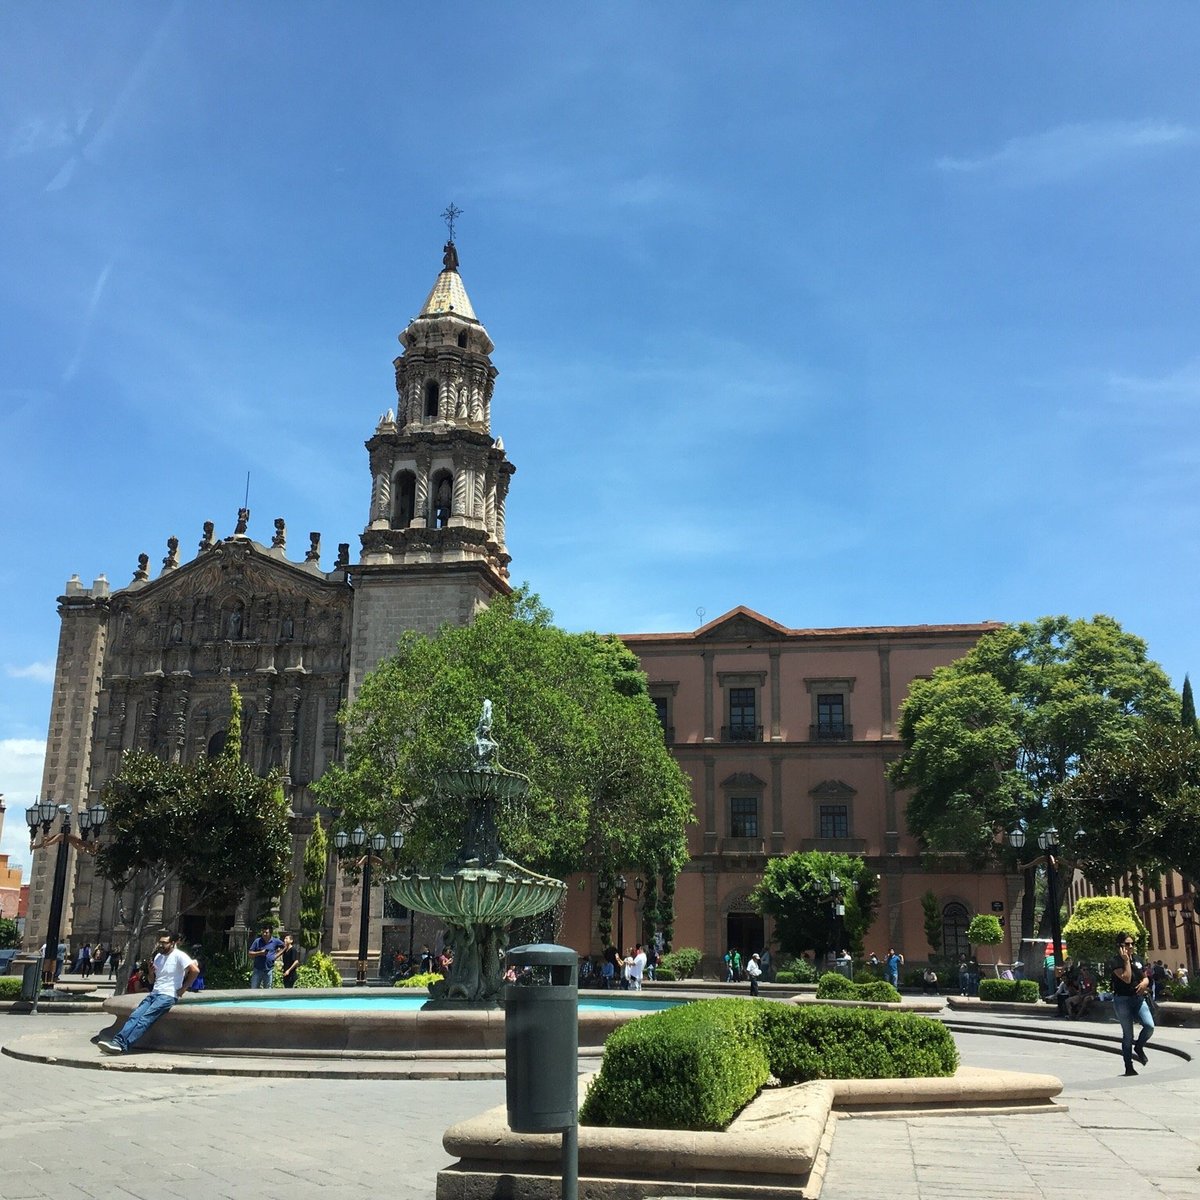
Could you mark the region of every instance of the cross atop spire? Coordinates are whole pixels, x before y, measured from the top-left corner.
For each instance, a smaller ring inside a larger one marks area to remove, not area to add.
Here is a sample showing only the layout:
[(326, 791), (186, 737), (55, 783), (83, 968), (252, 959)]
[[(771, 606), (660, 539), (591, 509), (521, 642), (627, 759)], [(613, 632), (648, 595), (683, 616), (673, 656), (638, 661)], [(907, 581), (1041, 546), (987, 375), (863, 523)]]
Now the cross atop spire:
[(443, 212), (441, 216), (447, 226), (449, 234), (449, 242), (454, 243), (454, 228), (457, 217), (462, 215), (462, 210), (457, 208), (452, 201)]

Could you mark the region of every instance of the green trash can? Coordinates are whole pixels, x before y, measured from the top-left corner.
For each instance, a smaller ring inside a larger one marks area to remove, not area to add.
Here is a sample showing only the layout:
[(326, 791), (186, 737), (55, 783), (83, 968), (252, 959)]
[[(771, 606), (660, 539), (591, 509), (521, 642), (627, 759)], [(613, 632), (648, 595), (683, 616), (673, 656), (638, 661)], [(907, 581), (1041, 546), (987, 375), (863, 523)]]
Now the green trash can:
[(550, 944), (532, 944), (509, 950), (507, 964), (515, 969), (518, 982), (508, 984), (504, 991), (506, 1059), (506, 1095), (509, 1128), (518, 1133), (549, 1132), (575, 1127), (577, 1120), (578, 1066), (578, 956), (572, 948)]
[(20, 1001), (36, 1004), (41, 989), (41, 973), (42, 961), (40, 957), (22, 957), (13, 960), (12, 967), (14, 971), (21, 970), (22, 982), (20, 997)]

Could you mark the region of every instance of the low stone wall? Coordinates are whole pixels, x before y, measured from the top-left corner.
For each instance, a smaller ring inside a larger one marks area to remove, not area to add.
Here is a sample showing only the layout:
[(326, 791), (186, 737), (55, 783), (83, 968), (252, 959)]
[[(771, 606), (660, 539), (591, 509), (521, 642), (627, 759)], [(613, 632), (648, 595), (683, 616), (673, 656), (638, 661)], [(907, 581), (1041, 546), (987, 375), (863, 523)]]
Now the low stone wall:
[[(810, 1200), (819, 1193), (832, 1138), (834, 1111), (1047, 1109), (1063, 1087), (1053, 1076), (964, 1068), (950, 1078), (822, 1081), (763, 1091), (722, 1133), (580, 1126), (579, 1131), (579, 1192), (593, 1200), (644, 1200), (648, 1197), (685, 1196), (755, 1200)], [(557, 1134), (517, 1134), (508, 1129), (506, 1107), (500, 1106), (447, 1129), (442, 1146), (459, 1160), (438, 1174), (436, 1200), (558, 1200), (561, 1176), (561, 1136)], [(581, 1101), (590, 1078), (581, 1080)]]

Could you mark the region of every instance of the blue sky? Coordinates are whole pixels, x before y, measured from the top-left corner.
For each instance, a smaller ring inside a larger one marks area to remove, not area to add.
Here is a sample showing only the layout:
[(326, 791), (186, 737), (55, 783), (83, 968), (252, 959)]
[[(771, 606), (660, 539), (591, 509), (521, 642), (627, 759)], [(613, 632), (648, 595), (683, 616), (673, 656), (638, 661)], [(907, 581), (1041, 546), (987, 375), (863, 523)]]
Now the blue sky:
[(206, 518), (230, 534), (250, 471), (251, 535), (266, 542), (279, 515), (300, 558), (310, 529), (323, 531), (326, 565), (366, 524), (370, 485), (363, 442), (393, 400), (395, 340), (440, 270), (443, 207), (456, 202), (463, 280), (496, 345), (495, 426), (516, 465), (507, 526), (515, 580), (528, 580), (570, 629), (686, 630), (742, 602), (791, 627), (1113, 615), (1145, 639), (1176, 682), (1200, 672), (1199, 320), (1200, 91), (1195, 86), (1200, 10), (1182, 5), (510, 5), (254, 4), (7, 5), (0, 10), (0, 440), (5, 498), (0, 559), (0, 786), (11, 808), (2, 848), (26, 859), (21, 812), (38, 790), (58, 626), (55, 601), (71, 573), (127, 584), (143, 550), (156, 568), (172, 534), (190, 558)]

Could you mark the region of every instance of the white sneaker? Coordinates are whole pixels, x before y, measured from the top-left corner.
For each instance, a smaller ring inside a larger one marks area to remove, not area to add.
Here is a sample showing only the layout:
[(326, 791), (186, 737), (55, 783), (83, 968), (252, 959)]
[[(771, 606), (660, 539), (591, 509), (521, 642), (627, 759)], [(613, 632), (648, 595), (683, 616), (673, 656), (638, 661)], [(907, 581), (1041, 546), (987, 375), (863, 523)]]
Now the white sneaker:
[(122, 1054), (125, 1052), (124, 1047), (112, 1040), (108, 1039), (102, 1039), (96, 1043), (103, 1053), (114, 1054)]

